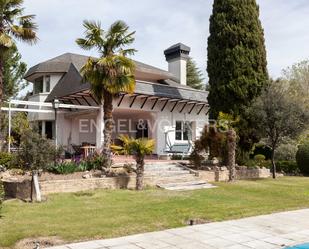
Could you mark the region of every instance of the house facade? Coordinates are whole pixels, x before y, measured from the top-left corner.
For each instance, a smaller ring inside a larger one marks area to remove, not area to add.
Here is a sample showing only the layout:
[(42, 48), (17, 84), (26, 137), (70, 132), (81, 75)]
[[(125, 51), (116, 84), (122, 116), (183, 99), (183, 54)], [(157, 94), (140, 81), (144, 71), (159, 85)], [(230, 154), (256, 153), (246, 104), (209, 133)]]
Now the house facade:
[[(208, 122), (208, 115), (207, 92), (193, 89), (187, 86), (186, 69), (190, 48), (180, 43), (164, 51), (168, 65), (168, 71), (163, 70), (140, 62), (135, 62), (136, 66), (135, 74), (136, 86), (134, 94), (121, 93), (114, 99), (114, 110), (113, 114), (115, 127), (113, 134), (113, 141), (117, 144), (119, 134), (125, 134), (137, 138), (146, 137), (156, 140), (155, 154), (162, 156), (172, 153), (189, 153), (192, 146), (192, 142), (199, 137), (204, 127)], [(52, 102), (56, 99), (65, 104), (89, 106), (89, 109), (58, 109), (57, 114), (57, 122), (55, 122), (55, 114), (49, 113), (29, 113), (29, 121), (38, 122), (42, 135), (55, 139), (57, 135), (57, 143), (70, 151), (73, 145), (91, 144), (100, 149), (104, 141), (103, 130), (104, 126), (103, 117), (103, 108), (91, 93), (89, 83), (83, 82), (80, 70), (87, 60), (88, 56), (67, 53), (41, 63), (29, 69), (24, 78), (33, 84), (33, 94), (29, 96), (28, 101), (41, 102)]]

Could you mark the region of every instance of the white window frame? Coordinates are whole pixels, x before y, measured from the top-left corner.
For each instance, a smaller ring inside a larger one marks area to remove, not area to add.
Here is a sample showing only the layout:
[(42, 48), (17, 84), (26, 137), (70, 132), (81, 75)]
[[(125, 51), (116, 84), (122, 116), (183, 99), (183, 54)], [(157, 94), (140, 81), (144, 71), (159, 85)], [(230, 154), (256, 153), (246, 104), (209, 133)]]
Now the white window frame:
[[(192, 128), (192, 123), (189, 121), (182, 121), (179, 120), (175, 121), (175, 141), (181, 142), (188, 141), (189, 141), (189, 133), (188, 135), (188, 139), (184, 139), (185, 133), (186, 131), (185, 126), (187, 125)], [(177, 123), (181, 123), (181, 130), (177, 130)], [(177, 133), (180, 132), (181, 132), (181, 139), (177, 139)]]

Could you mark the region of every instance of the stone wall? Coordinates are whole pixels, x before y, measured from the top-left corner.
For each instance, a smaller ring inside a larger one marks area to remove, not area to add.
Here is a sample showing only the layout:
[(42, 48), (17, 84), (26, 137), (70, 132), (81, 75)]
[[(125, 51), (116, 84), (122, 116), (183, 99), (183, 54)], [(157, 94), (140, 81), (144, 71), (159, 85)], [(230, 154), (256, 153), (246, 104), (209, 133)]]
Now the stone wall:
[(12, 198), (24, 200), (30, 199), (31, 195), (31, 180), (13, 181), (14, 180), (10, 181), (4, 181), (3, 184), (4, 188), (5, 198)]
[[(60, 193), (86, 191), (97, 189), (134, 189), (136, 180), (135, 174), (130, 176), (109, 177), (103, 178), (77, 179), (65, 180), (40, 181), (40, 186), (43, 196), (54, 193)], [(156, 186), (157, 184), (161, 184), (175, 182), (181, 182), (198, 180), (202, 180), (210, 182), (228, 181), (229, 175), (229, 171), (225, 168), (215, 171), (199, 171), (197, 177), (193, 174), (189, 174), (185, 176), (173, 177), (160, 176), (148, 177), (144, 177), (144, 186)], [(30, 198), (31, 183), (28, 179), (23, 181), (4, 181), (4, 185), (5, 193), (7, 198), (16, 198), (25, 200)], [(237, 180), (267, 178), (271, 176), (269, 169), (251, 169), (241, 168), (237, 170)]]
[[(271, 176), (270, 170), (265, 168), (259, 169), (248, 169), (245, 167), (240, 167), (240, 168), (236, 170), (236, 178), (237, 180), (256, 179), (260, 179), (272, 177)], [(201, 179), (206, 181), (213, 182), (221, 182), (228, 181), (229, 179), (229, 173), (228, 169), (224, 168), (222, 168), (222, 169), (214, 171), (199, 171), (199, 175)]]

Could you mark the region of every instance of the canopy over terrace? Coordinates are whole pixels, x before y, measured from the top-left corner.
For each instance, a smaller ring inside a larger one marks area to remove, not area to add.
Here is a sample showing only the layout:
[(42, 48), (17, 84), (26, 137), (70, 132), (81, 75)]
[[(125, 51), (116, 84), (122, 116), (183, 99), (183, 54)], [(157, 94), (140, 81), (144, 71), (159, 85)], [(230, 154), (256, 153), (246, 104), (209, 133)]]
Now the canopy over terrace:
[[(10, 100), (8, 103), (8, 107), (1, 107), (1, 111), (9, 112), (8, 113), (9, 115), (8, 120), (9, 118), (8, 135), (8, 152), (11, 152), (11, 128), (12, 112), (17, 112), (38, 113), (54, 113), (55, 115), (55, 120), (57, 117), (57, 109), (61, 108), (64, 109), (70, 109), (89, 110), (91, 109), (96, 110), (100, 108), (91, 106), (93, 107), (79, 105), (61, 104), (54, 103), (36, 102), (29, 101), (15, 100)], [(57, 133), (55, 139), (56, 144), (57, 146)], [(12, 105), (15, 106), (15, 105), (18, 107), (12, 107)], [(57, 129), (57, 123), (56, 125), (56, 131)]]

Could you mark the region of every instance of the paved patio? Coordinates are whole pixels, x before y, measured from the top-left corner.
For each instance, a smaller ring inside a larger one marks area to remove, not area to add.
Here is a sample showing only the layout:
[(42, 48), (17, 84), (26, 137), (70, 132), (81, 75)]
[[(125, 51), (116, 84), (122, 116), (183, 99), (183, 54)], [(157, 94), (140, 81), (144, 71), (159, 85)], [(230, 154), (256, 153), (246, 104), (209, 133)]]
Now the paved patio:
[(61, 246), (53, 247), (53, 249), (151, 249), (170, 249), (174, 248), (187, 249), (237, 249), (256, 248), (260, 249), (277, 248), (285, 248), (283, 247), (309, 242), (309, 209), (279, 213), (242, 219), (223, 222), (219, 222), (168, 230), (159, 232), (141, 234), (119, 238), (78, 243)]

